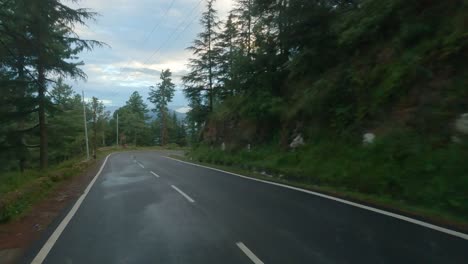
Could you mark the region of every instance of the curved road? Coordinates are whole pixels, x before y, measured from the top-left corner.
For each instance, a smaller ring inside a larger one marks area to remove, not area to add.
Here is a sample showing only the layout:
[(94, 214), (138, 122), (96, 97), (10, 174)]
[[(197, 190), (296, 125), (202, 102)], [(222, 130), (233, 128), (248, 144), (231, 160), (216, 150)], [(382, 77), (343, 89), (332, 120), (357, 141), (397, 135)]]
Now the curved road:
[(111, 155), (94, 184), (71, 219), (65, 218), (60, 228), (64, 228), (62, 234), (51, 239), (36, 258), (34, 263), (72, 264), (77, 263), (249, 263), (450, 263), (468, 263), (468, 240), (381, 214), (299, 191), (251, 180), (169, 159), (159, 152), (128, 152)]

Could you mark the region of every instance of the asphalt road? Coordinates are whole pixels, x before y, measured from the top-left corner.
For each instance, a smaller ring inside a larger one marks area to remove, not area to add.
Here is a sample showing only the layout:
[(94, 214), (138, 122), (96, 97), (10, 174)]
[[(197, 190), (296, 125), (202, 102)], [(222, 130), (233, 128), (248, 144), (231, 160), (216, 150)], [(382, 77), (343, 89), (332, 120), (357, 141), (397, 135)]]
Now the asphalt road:
[(171, 160), (156, 152), (116, 153), (110, 156), (100, 175), (80, 206), (48, 253), (43, 263), (71, 264), (80, 263), (283, 263), (468, 263), (468, 240), (384, 215), (306, 193), (239, 177)]

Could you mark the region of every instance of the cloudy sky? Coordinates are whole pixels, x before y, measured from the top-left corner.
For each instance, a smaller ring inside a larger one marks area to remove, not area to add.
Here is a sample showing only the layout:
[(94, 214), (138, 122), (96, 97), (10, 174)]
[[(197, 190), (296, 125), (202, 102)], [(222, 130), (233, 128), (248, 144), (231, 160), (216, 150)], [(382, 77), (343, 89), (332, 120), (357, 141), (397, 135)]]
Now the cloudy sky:
[[(81, 38), (99, 40), (111, 46), (98, 48), (90, 52), (83, 52), (80, 57), (86, 65), (82, 67), (88, 76), (87, 81), (69, 81), (77, 92), (85, 91), (85, 97), (97, 96), (110, 110), (123, 105), (133, 91), (138, 91), (143, 97), (147, 98), (149, 87), (159, 82), (159, 74), (162, 69), (169, 68), (173, 73), (173, 78), (177, 88), (173, 102), (168, 106), (173, 109), (181, 109), (188, 104), (183, 96), (180, 78), (187, 70), (186, 64), (191, 53), (184, 49), (189, 46), (201, 28), (199, 24), (199, 19), (206, 6), (206, 0), (82, 0), (70, 6), (91, 9), (99, 14), (96, 21), (89, 21), (87, 26), (80, 26), (75, 29)], [(223, 20), (231, 8), (233, 0), (217, 0), (215, 7), (218, 11), (218, 16)]]

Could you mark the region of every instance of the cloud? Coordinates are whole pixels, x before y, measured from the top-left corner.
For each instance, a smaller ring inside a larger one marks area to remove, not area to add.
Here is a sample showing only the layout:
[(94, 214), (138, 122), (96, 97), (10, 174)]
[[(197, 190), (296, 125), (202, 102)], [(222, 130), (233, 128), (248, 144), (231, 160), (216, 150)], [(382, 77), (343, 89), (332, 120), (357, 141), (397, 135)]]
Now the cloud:
[(167, 14), (167, 16), (172, 17), (179, 17), (183, 16), (182, 12), (180, 10), (174, 9), (170, 9)]
[(124, 68), (120, 68), (120, 73), (127, 73), (132, 74), (137, 73), (141, 73), (149, 75), (160, 75), (161, 71), (156, 70), (149, 68), (140, 68), (126, 67), (122, 67)]
[[(102, 103), (106, 106), (111, 106), (112, 104), (112, 100), (104, 99), (99, 99), (98, 101)], [(84, 100), (87, 104), (88, 103), (92, 102), (92, 98), (86, 97), (85, 96)]]
[[(173, 80), (177, 87), (172, 105), (180, 107), (188, 104), (181, 90), (182, 86), (181, 77), (188, 72), (187, 63), (192, 53), (186, 50), (201, 29), (198, 19), (205, 8), (205, 1), (189, 16), (190, 11), (198, 4), (199, 0), (83, 0), (75, 2), (66, 3), (74, 7), (89, 8), (100, 14), (95, 22), (89, 21), (88, 26), (76, 25), (75, 30), (82, 38), (100, 40), (112, 47), (97, 48), (91, 52), (82, 52), (79, 59), (85, 62), (83, 69), (88, 76), (88, 82), (69, 81), (77, 92), (84, 90), (89, 97), (94, 96), (102, 99), (108, 105), (122, 106), (133, 91), (138, 91), (145, 99), (149, 90), (149, 86), (158, 83), (161, 70), (170, 69), (173, 74)], [(214, 4), (220, 18), (225, 18), (232, 6), (233, 0), (219, 0)], [(181, 25), (175, 33), (174, 31), (178, 25)], [(186, 27), (186, 31), (180, 32)], [(172, 5), (171, 10), (167, 9)]]
[(186, 106), (184, 107), (182, 107), (175, 109), (175, 111), (180, 113), (184, 113), (184, 114), (188, 112), (193, 108)]
[(112, 100), (102, 99), (98, 101), (102, 102), (104, 105), (112, 105)]

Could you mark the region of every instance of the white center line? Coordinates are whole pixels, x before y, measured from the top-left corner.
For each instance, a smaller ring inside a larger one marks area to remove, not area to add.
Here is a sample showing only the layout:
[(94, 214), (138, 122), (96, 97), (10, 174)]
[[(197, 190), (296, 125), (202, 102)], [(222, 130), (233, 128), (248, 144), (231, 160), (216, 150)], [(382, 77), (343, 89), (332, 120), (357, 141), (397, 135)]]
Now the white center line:
[(159, 178), (160, 176), (152, 171), (149, 172), (155, 176), (155, 177)]
[(189, 196), (175, 186), (173, 185), (170, 186), (177, 191), (189, 201), (189, 202), (194, 203), (195, 201)]
[(138, 162), (138, 164), (141, 168), (145, 168), (144, 165)]
[(254, 253), (241, 242), (237, 242), (236, 244), (244, 253), (244, 254), (248, 256), (253, 263), (258, 264), (264, 264)]

